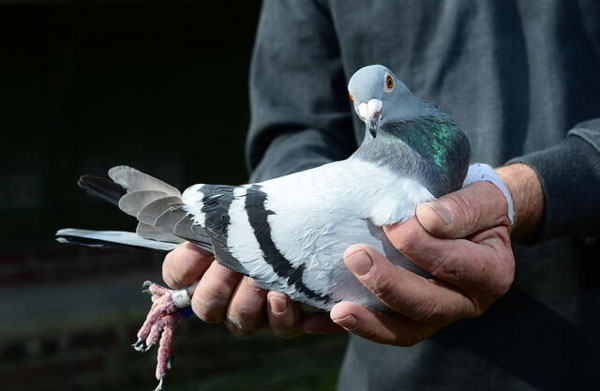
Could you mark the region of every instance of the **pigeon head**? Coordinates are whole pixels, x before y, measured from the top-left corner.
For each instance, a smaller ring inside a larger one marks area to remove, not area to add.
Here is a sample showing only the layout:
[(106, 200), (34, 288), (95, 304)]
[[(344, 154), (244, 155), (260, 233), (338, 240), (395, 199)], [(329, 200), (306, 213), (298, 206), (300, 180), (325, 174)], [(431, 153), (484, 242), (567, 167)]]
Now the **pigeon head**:
[(365, 140), (351, 157), (380, 166), (388, 167), (392, 172), (412, 178), (423, 184), (435, 197), (460, 188), (467, 171), (470, 155), (470, 147), (468, 139), (456, 122), (438, 107), (416, 96), (387, 68), (381, 65), (372, 65), (360, 69), (351, 77), (348, 87), (349, 94), (357, 114), (366, 125)]
[(380, 65), (370, 65), (362, 68), (355, 72), (349, 81), (348, 88), (350, 98), (353, 102), (356, 113), (366, 125), (367, 129), (372, 137), (376, 137), (378, 128), (389, 121), (405, 120), (418, 115), (423, 111), (429, 109), (429, 105), (414, 95), (387, 67)]

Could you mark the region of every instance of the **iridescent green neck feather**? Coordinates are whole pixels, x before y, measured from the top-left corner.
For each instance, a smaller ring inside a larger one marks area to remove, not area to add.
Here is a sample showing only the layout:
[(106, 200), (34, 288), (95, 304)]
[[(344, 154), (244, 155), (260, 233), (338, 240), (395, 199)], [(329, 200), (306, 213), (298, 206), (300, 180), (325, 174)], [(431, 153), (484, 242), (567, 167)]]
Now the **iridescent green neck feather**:
[(457, 124), (448, 116), (431, 116), (426, 116), (386, 123), (379, 128), (376, 138), (371, 138), (368, 134), (364, 142), (354, 156), (362, 160), (366, 160), (381, 166), (387, 167), (399, 175), (410, 177), (421, 182), (433, 195), (437, 197), (460, 188), (467, 172), (470, 156), (470, 147), (468, 139)]

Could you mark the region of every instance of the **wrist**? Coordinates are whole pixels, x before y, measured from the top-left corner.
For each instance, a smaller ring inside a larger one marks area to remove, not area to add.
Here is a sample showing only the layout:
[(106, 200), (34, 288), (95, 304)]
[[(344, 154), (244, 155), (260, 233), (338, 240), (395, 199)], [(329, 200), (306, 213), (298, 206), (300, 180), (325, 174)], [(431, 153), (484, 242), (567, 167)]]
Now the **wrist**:
[(513, 200), (515, 216), (512, 231), (512, 236), (519, 238), (524, 238), (532, 236), (539, 232), (542, 222), (544, 206), (544, 199), (541, 184), (535, 171), (527, 165), (520, 163), (516, 163), (494, 169), (505, 184), (511, 194)]

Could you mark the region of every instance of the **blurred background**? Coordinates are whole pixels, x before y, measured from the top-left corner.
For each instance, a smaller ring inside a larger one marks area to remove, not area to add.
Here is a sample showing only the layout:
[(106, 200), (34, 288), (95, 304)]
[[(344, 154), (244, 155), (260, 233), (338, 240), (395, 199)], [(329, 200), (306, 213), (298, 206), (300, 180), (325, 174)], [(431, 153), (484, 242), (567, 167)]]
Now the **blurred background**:
[[(260, 5), (260, 1), (112, 1), (92, 0), (12, 1), (0, 0), (0, 220), (0, 299), (4, 302), (0, 314), (0, 382), (2, 389), (19, 390), (47, 389), (76, 390), (152, 390), (156, 384), (154, 377), (155, 351), (141, 356), (130, 347), (149, 306), (149, 298), (141, 293), (141, 283), (147, 279), (160, 281), (162, 255), (124, 250), (96, 250), (55, 244), (53, 234), (61, 227), (134, 230), (135, 222), (110, 205), (91, 198), (77, 188), (75, 179), (83, 173), (102, 175), (113, 165), (128, 163), (181, 188), (197, 182), (237, 184), (245, 182), (247, 175), (243, 157), (244, 140), (249, 120), (248, 99), (248, 69)], [(266, 332), (247, 338), (236, 337), (220, 325), (208, 325), (193, 319), (184, 322), (175, 335), (175, 363), (166, 380), (166, 390), (328, 390), (334, 387), (345, 344), (345, 336), (304, 336), (291, 340), (277, 339)]]

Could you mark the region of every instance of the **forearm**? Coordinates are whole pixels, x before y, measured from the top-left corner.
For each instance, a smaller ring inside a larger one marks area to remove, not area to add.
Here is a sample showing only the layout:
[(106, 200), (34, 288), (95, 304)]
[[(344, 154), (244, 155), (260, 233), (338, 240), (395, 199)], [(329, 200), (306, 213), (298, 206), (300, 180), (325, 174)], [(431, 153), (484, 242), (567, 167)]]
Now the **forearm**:
[[(542, 206), (543, 211), (542, 216), (525, 214), (521, 216), (521, 221), (515, 229), (515, 234), (525, 232), (520, 229), (522, 224), (529, 229), (529, 239), (542, 240), (564, 235), (597, 235), (600, 229), (600, 120), (591, 120), (579, 124), (572, 129), (561, 143), (547, 149), (527, 154), (510, 160), (507, 164), (520, 164), (530, 168), (529, 172), (513, 172), (507, 180), (513, 187), (513, 196), (520, 199), (525, 198), (525, 205), (532, 204), (531, 191), (538, 192), (540, 188), (534, 180), (535, 187), (529, 182), (537, 175), (543, 195)], [(537, 201), (532, 206), (539, 205)], [(526, 211), (531, 207), (525, 206)]]
[(536, 172), (530, 167), (525, 164), (518, 163), (500, 167), (495, 170), (506, 185), (511, 194), (514, 205), (515, 217), (511, 235), (517, 239), (522, 239), (534, 236), (538, 233), (542, 225), (544, 206), (544, 199), (542, 187)]

